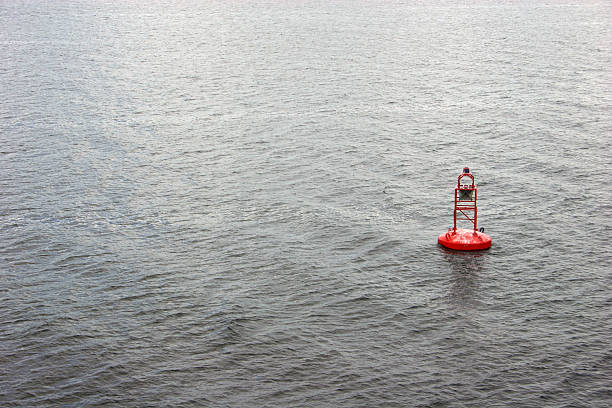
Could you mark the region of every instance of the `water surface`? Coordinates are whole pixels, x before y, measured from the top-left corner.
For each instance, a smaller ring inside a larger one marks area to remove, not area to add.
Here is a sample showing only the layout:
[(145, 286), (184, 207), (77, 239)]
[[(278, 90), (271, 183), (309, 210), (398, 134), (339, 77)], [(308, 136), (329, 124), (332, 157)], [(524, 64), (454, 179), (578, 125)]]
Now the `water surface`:
[[(610, 337), (611, 227), (612, 45), (611, 5), (598, 1), (499, 2), (489, 1), (260, 1), (195, 2), (11, 1), (0, 5), (0, 406), (407, 407), (605, 407), (610, 405), (611, 357)], [(457, 175), (467, 164), (479, 183), (479, 222), (493, 238), (493, 247), (484, 253), (455, 253), (437, 246), (436, 239), (452, 222), (452, 194)]]

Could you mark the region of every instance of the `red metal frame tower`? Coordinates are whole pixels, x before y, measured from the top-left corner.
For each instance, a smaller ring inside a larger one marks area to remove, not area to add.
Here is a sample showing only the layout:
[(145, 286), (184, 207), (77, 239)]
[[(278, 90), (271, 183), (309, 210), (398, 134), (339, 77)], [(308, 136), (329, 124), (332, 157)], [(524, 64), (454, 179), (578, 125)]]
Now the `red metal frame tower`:
[[(472, 222), (474, 231), (477, 231), (477, 188), (475, 184), (474, 178), (468, 167), (465, 167), (462, 172), (458, 177), (457, 187), (455, 189), (454, 222), (453, 227), (453, 231), (457, 230), (457, 215), (458, 211), (461, 215), (459, 220), (466, 219)], [(471, 179), (471, 184), (462, 184), (462, 179), (467, 177), (467, 178)], [(473, 217), (470, 217), (469, 212), (473, 212)]]

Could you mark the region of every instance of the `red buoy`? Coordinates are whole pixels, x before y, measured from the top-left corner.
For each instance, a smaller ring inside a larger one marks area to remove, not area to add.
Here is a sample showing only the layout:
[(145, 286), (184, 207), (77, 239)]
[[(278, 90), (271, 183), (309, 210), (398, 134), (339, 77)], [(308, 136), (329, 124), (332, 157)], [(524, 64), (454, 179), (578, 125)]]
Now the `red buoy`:
[[(477, 188), (474, 182), (474, 178), (470, 171), (466, 166), (458, 178), (457, 186), (455, 190), (454, 223), (446, 233), (439, 235), (438, 239), (438, 243), (448, 248), (456, 250), (481, 250), (490, 248), (492, 241), (491, 237), (483, 232), (483, 227), (479, 231), (477, 225)], [(457, 229), (458, 212), (461, 220), (469, 220), (473, 225), (473, 230), (469, 229)], [(471, 185), (467, 180), (467, 184), (462, 184), (462, 179), (466, 178), (471, 179)]]

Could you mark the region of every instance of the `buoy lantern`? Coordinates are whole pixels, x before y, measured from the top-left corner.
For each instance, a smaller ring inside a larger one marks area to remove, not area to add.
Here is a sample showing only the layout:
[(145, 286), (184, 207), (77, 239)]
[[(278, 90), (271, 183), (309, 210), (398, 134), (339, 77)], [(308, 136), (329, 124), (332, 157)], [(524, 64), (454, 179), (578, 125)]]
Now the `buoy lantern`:
[[(438, 243), (445, 247), (456, 250), (466, 251), (487, 249), (491, 247), (492, 240), (490, 236), (484, 233), (484, 227), (478, 230), (477, 221), (477, 188), (474, 181), (474, 177), (470, 172), (469, 168), (465, 167), (458, 178), (457, 187), (455, 188), (454, 221), (453, 226), (445, 233), (438, 236)], [(473, 230), (469, 229), (457, 229), (457, 219), (470, 221), (473, 225)]]

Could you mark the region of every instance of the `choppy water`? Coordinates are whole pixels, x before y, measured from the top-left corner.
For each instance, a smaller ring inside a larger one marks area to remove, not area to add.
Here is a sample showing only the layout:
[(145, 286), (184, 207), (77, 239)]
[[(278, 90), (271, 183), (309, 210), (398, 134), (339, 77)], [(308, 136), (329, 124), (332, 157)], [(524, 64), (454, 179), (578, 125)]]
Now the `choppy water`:
[[(602, 1), (423, 2), (411, 1), (233, 1), (131, 2), (82, 1), (5, 1), (0, 4), (0, 406), (389, 407), (605, 407), (611, 404), (611, 325), (612, 109), (612, 5)], [(494, 239), (491, 251), (453, 254), (437, 246), (436, 237), (452, 223), (451, 202), (456, 175), (468, 164), (479, 183), (479, 222)]]

